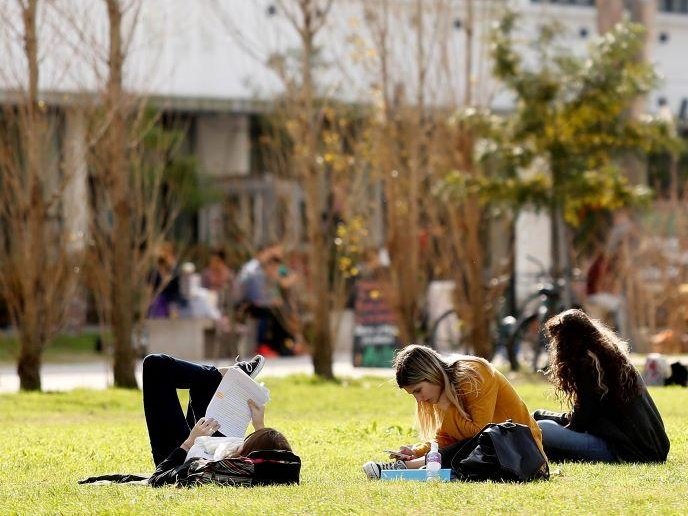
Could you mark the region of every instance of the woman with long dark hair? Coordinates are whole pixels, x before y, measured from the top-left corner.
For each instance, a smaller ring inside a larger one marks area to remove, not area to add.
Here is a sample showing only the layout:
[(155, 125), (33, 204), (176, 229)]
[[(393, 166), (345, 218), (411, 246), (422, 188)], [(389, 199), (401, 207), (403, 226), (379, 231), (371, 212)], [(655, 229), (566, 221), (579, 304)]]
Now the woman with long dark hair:
[(592, 319), (581, 310), (571, 309), (553, 317), (546, 325), (546, 332), (549, 339), (550, 363), (548, 375), (558, 393), (571, 408), (570, 412), (562, 414), (541, 410), (534, 414), (542, 431), (545, 450), (550, 459), (613, 462), (662, 462), (666, 460), (670, 445), (660, 414), (648, 392), (641, 377), (629, 359), (627, 344), (600, 322)]

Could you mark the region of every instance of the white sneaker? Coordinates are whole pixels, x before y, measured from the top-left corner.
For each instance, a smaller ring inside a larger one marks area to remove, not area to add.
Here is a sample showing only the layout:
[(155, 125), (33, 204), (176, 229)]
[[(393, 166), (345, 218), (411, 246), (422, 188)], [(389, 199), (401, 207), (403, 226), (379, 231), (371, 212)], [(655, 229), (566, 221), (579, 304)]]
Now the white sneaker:
[(369, 479), (380, 479), (381, 475), (381, 471), (386, 470), (403, 470), (407, 469), (405, 463), (401, 460), (396, 460), (398, 461), (380, 463), (371, 461), (366, 463), (362, 466), (363, 472), (367, 475)]

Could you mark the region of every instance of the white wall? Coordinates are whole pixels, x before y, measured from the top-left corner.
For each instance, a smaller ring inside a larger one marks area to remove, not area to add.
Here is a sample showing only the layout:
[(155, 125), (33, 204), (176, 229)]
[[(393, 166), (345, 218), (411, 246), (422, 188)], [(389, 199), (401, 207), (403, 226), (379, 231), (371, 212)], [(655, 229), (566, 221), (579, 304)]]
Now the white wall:
[[(652, 59), (657, 71), (663, 76), (662, 84), (651, 97), (649, 110), (654, 111), (658, 109), (657, 98), (665, 97), (673, 114), (677, 115), (682, 99), (688, 99), (688, 68), (685, 53), (688, 48), (688, 15), (672, 15), (661, 13), (657, 15), (656, 32), (653, 39)], [(660, 43), (659, 36), (663, 31), (670, 37), (666, 43)]]
[(535, 290), (537, 282), (536, 275), (540, 272), (540, 267), (528, 259), (529, 255), (542, 262), (547, 272), (551, 266), (551, 245), (549, 217), (544, 213), (536, 213), (532, 211), (523, 211), (519, 216), (516, 223), (515, 263), (516, 279), (516, 295), (519, 302)]
[[(131, 37), (132, 13), (124, 19), (125, 38), (130, 41), (126, 70), (126, 81), (130, 89), (165, 96), (245, 100), (270, 98), (281, 89), (279, 81), (265, 65), (271, 55), (298, 47), (298, 39), (281, 11), (268, 15), (268, 7), (279, 4), (271, 0), (150, 0), (142, 2), (136, 29)], [(40, 3), (41, 86), (43, 90), (66, 92), (94, 91), (105, 79), (107, 24), (103, 3), (90, 0), (56, 0)], [(360, 0), (336, 0), (328, 23), (317, 42), (323, 49), (322, 60), (328, 68), (320, 73), (327, 92), (346, 99), (374, 100), (377, 79), (370, 74), (376, 57)], [(453, 96), (461, 98), (461, 85), (464, 81), (464, 31), (453, 27), (454, 20), (465, 21), (465, 6), (461, 0), (447, 0), (441, 16), (433, 23), (431, 13), (437, 2), (426, 1), (425, 48), (431, 66), (426, 93), (431, 101), (445, 101)], [(688, 93), (688, 70), (684, 65), (684, 49), (688, 43), (688, 15), (658, 13), (654, 50), (655, 62), (667, 79), (658, 94), (668, 97), (670, 105), (676, 108)], [(532, 3), (528, 0), (510, 0), (525, 15), (520, 25), (523, 36), (531, 35), (538, 24), (548, 17), (560, 20), (569, 32), (565, 44), (582, 52), (596, 34), (595, 8)], [(396, 41), (391, 50), (395, 57), (390, 71), (392, 82), (404, 84), (407, 96), (414, 98), (414, 38), (412, 29), (415, 1), (393, 0), (391, 10)], [(486, 31), (500, 1), (481, 0), (474, 2), (476, 19), (475, 58), (472, 73), (481, 83), (477, 101), (487, 105), (496, 97), (496, 107), (509, 107), (508, 97), (499, 97), (499, 87), (486, 79), (488, 72)], [(13, 38), (13, 31), (0, 29), (0, 51), (6, 58), (0, 70), (0, 89), (16, 86), (22, 77), (21, 42)], [(10, 9), (8, 16), (16, 23), (2, 23), (6, 27), (19, 25), (14, 1), (0, 0), (0, 9)], [(666, 44), (658, 44), (656, 36), (663, 31), (671, 36)], [(589, 31), (586, 39), (579, 35), (580, 28)], [(442, 70), (446, 63), (450, 63), (452, 71)], [(654, 110), (657, 100), (653, 98), (649, 106)], [(448, 42), (443, 47), (437, 43), (441, 40)]]

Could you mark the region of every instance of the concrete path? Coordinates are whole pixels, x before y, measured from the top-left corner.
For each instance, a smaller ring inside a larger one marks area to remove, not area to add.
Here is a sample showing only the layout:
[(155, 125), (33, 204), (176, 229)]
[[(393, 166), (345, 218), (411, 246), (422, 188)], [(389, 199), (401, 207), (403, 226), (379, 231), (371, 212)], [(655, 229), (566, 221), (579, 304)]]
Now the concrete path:
[[(66, 391), (78, 388), (105, 389), (113, 385), (111, 368), (106, 360), (85, 363), (67, 364), (48, 364), (43, 366), (42, 373), (42, 386), (44, 391)], [(313, 374), (311, 358), (307, 356), (292, 357), (268, 358), (260, 377), (282, 377), (294, 374)], [(337, 377), (359, 378), (363, 376), (378, 376), (392, 378), (393, 374), (392, 369), (384, 368), (357, 368), (353, 367), (350, 353), (336, 353), (334, 359), (334, 372)], [(0, 365), (0, 393), (15, 392), (19, 391), (19, 381), (14, 364), (5, 363)], [(631, 354), (631, 359), (638, 369), (642, 371), (645, 355)], [(669, 363), (678, 360), (687, 365), (688, 355), (677, 356), (665, 356)], [(208, 361), (218, 366), (225, 366), (233, 364), (232, 360)], [(141, 360), (137, 364), (136, 374), (140, 386), (141, 382)]]
[[(70, 364), (47, 364), (43, 366), (41, 375), (42, 379), (42, 387), (44, 391), (65, 391), (78, 388), (104, 389), (113, 385), (111, 368), (106, 360), (86, 363)], [(307, 356), (291, 357), (268, 358), (260, 377), (281, 377), (293, 374), (313, 374), (311, 358)], [(370, 375), (392, 377), (392, 369), (362, 368), (353, 367), (350, 353), (335, 354), (334, 363), (335, 376), (355, 378)], [(0, 369), (0, 393), (15, 392), (19, 391), (19, 381), (14, 364), (1, 364)], [(231, 360), (209, 361), (218, 366), (231, 365)], [(141, 385), (141, 361), (138, 361), (136, 371), (137, 379)]]

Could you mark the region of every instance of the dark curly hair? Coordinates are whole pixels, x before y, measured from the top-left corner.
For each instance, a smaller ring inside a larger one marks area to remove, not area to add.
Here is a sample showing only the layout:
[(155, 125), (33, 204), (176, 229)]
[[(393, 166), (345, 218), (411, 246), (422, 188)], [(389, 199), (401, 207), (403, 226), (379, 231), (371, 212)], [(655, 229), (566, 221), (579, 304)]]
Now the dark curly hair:
[(550, 363), (548, 374), (558, 392), (574, 407), (578, 405), (582, 391), (598, 395), (600, 399), (606, 398), (617, 406), (626, 403), (639, 393), (640, 383), (638, 374), (628, 357), (628, 345), (601, 322), (592, 319), (580, 309), (570, 309), (552, 318), (546, 323), (545, 330), (549, 339)]

